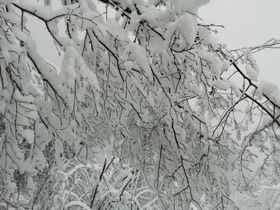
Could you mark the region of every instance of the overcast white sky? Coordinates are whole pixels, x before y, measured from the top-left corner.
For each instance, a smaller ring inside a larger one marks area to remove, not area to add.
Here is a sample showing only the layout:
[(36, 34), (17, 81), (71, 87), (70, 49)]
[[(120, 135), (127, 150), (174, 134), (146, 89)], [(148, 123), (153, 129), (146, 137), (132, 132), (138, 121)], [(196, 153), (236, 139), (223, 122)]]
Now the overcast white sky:
[[(210, 0), (210, 3), (201, 8), (199, 12), (200, 17), (209, 23), (214, 23), (224, 25), (225, 29), (221, 30), (218, 36), (222, 42), (226, 43), (230, 49), (259, 45), (273, 37), (280, 39), (280, 0)], [(280, 86), (280, 49), (268, 50), (255, 54), (255, 57), (259, 65), (261, 71), (259, 79), (263, 79), (274, 83)]]
[[(247, 47), (261, 44), (273, 37), (280, 38), (280, 0), (210, 0), (210, 3), (202, 7), (199, 12), (200, 17), (208, 23), (212, 23), (224, 25), (226, 29), (221, 29), (218, 36), (221, 41), (227, 44), (230, 49), (234, 49), (242, 47)], [(274, 83), (280, 86), (280, 69), (279, 65), (280, 59), (280, 49), (276, 50), (266, 50), (255, 55), (257, 61), (261, 70), (260, 78)], [(46, 34), (44, 25), (35, 20), (32, 23), (32, 33), (35, 33), (35, 39), (39, 45), (39, 52), (53, 63), (57, 65), (61, 59), (56, 55), (56, 51), (54, 47), (51, 43), (51, 37), (44, 37), (44, 42), (42, 42), (42, 34)]]

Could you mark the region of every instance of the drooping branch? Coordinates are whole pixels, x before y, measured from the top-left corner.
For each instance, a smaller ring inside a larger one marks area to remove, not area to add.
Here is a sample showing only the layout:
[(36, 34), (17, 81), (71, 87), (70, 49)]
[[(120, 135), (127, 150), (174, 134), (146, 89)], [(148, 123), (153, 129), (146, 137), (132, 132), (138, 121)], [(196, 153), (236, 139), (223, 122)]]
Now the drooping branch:
[[(250, 86), (252, 86), (256, 89), (258, 89), (258, 86), (252, 82), (250, 78), (245, 75), (237, 65), (235, 62), (232, 62), (232, 64), (237, 71), (241, 74), (244, 79), (248, 81)], [(277, 104), (271, 100), (269, 96), (268, 96), (264, 93), (261, 94), (273, 105), (273, 106), (278, 108), (280, 111), (280, 105)]]

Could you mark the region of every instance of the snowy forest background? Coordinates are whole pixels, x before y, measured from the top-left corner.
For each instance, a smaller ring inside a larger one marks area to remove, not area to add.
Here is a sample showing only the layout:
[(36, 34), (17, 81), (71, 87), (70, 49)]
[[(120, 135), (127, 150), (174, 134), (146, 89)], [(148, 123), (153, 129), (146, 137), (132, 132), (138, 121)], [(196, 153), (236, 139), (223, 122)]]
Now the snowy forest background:
[[(280, 209), (280, 184), (279, 180), (280, 166), (280, 93), (276, 85), (258, 78), (261, 70), (253, 56), (260, 51), (279, 48), (280, 41), (273, 37), (261, 45), (232, 50), (218, 40), (218, 32), (223, 26), (209, 23), (198, 15), (198, 9), (209, 0), (42, 0), (35, 1), (21, 0), (0, 0), (0, 209), (49, 209), (53, 210), (96, 209), (188, 209), (192, 210), (207, 209)], [(29, 28), (31, 17), (41, 22), (46, 28), (42, 40), (46, 35), (52, 38), (54, 48), (61, 57), (61, 66), (57, 66), (40, 54), (34, 36)]]

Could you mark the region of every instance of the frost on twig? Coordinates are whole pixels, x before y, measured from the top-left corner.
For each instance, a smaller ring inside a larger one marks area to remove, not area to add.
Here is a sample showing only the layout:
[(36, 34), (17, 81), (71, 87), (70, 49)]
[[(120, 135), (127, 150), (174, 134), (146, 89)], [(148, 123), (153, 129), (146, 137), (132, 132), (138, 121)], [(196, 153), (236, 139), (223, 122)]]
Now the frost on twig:
[[(27, 209), (212, 209), (239, 208), (241, 203), (260, 196), (267, 192), (272, 198), (253, 203), (255, 209), (277, 208), (277, 204), (280, 167), (279, 154), (280, 97), (276, 86), (259, 78), (259, 69), (253, 55), (260, 50), (279, 47), (279, 40), (272, 39), (260, 46), (230, 51), (218, 41), (215, 34), (219, 25), (204, 23), (197, 14), (198, 8), (208, 2), (207, 0), (137, 1), (104, 0), (62, 1), (56, 7), (54, 1), (0, 1), (0, 192), (0, 205), (8, 208)], [(27, 24), (29, 16), (33, 16), (47, 27), (45, 33), (51, 35), (53, 43), (62, 54), (62, 65), (56, 68), (40, 55)]]

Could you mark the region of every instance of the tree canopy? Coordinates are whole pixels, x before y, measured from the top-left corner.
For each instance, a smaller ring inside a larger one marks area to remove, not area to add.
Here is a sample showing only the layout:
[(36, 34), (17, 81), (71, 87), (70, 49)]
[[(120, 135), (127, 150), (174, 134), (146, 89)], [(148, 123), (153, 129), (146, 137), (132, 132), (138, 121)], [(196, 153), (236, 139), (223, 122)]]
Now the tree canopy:
[[(220, 25), (208, 24), (198, 16), (198, 8), (209, 1), (204, 0), (64, 0), (58, 1), (0, 0), (0, 198), (0, 205), (9, 209), (123, 209), (240, 209), (247, 204), (246, 209), (275, 209), (279, 208), (280, 139), (280, 96), (277, 86), (265, 81), (258, 81), (259, 68), (253, 54), (268, 48), (278, 48), (280, 43), (278, 39), (272, 39), (259, 46), (234, 50), (227, 49), (226, 45), (219, 42), (217, 36)], [(56, 67), (38, 53), (37, 45), (27, 23), (31, 15), (46, 26), (46, 33), (52, 37), (54, 45), (62, 58), (62, 66)], [(270, 194), (266, 200), (264, 194)]]

